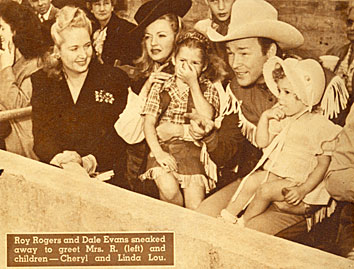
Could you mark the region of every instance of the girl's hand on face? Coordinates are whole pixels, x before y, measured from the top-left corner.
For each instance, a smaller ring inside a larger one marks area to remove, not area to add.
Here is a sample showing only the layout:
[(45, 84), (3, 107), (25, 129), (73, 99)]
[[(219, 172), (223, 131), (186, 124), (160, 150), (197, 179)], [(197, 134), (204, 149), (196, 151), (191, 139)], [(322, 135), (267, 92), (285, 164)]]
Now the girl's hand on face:
[(284, 118), (285, 117), (285, 113), (284, 112), (281, 108), (281, 106), (277, 105), (265, 111), (264, 113), (268, 120), (273, 119), (274, 119), (278, 121)]
[(189, 86), (191, 87), (193, 84), (194, 83), (198, 83), (198, 75), (196, 70), (194, 66), (192, 65), (190, 65), (186, 62), (185, 62), (178, 68), (177, 73), (177, 77), (181, 79), (183, 81)]
[(164, 151), (162, 151), (157, 154), (155, 154), (155, 158), (159, 165), (163, 168), (168, 172), (177, 171), (177, 163), (174, 157), (168, 153)]
[(4, 69), (4, 68), (13, 66), (15, 57), (15, 47), (13, 42), (12, 39), (11, 40), (5, 41), (2, 44), (2, 48), (0, 54), (0, 60), (1, 68)]
[(284, 188), (283, 194), (285, 194), (284, 197), (285, 201), (288, 203), (296, 206), (297, 205), (302, 201), (305, 196), (305, 193), (297, 186), (292, 187)]

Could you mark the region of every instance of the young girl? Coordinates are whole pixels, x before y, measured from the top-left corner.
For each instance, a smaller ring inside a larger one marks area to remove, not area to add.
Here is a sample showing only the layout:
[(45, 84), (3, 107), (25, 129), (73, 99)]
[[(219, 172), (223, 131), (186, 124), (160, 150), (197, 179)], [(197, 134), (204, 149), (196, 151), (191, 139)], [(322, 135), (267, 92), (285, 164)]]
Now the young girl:
[[(273, 107), (262, 114), (257, 127), (256, 136), (256, 142), (259, 147), (264, 148), (264, 155), (253, 171), (244, 179), (227, 208), (221, 211), (221, 217), (228, 221), (242, 225), (254, 217), (263, 213), (272, 202), (287, 202), (282, 204), (276, 203), (284, 209), (291, 209), (299, 214), (304, 214), (307, 204), (328, 205), (329, 195), (324, 188), (322, 181), (330, 162), (332, 149), (334, 145), (333, 141), (341, 129), (340, 126), (335, 125), (319, 113), (311, 108), (320, 102), (325, 88), (325, 80), (324, 73), (319, 63), (313, 60), (305, 60), (287, 59), (283, 61), (277, 57), (272, 57), (264, 66), (263, 72), (266, 83), (270, 90), (278, 99), (278, 103)], [(248, 207), (242, 217), (237, 220), (237, 216), (248, 204)], [(263, 164), (263, 170), (256, 170)], [(327, 141), (325, 149), (322, 145)]]
[[(163, 84), (159, 83), (154, 84), (149, 95), (142, 114), (145, 115), (144, 132), (146, 140), (151, 150), (148, 158), (147, 171), (139, 177), (143, 179), (154, 179), (159, 190), (160, 199), (182, 206), (183, 199), (179, 184), (183, 190), (185, 206), (192, 209), (196, 208), (204, 198), (206, 192), (210, 190), (211, 183), (205, 175), (204, 168), (200, 160), (200, 148), (191, 141), (176, 140), (159, 143), (156, 133), (156, 125), (165, 122), (170, 122), (176, 124), (182, 124), (186, 123), (185, 113), (194, 109), (200, 114), (204, 115), (210, 119), (214, 119), (218, 115), (219, 103), (219, 97), (217, 91), (209, 79), (215, 79), (218, 75), (220, 59), (210, 53), (210, 47), (208, 39), (203, 35), (195, 31), (188, 31), (177, 39), (173, 63), (175, 67), (175, 75)], [(163, 102), (168, 104), (166, 109), (162, 107)]]

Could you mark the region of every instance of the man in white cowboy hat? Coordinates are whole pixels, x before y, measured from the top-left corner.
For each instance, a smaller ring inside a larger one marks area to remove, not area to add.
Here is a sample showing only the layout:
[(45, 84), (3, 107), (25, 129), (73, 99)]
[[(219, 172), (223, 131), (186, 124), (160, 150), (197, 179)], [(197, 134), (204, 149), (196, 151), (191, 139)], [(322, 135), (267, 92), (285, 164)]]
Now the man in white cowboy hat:
[[(238, 165), (238, 177), (244, 176), (253, 168), (261, 154), (255, 143), (255, 131), (260, 116), (265, 110), (270, 108), (276, 103), (276, 99), (265, 84), (263, 76), (263, 65), (271, 56), (281, 55), (280, 50), (300, 47), (304, 41), (302, 34), (294, 27), (277, 19), (278, 14), (275, 8), (267, 2), (262, 0), (237, 0), (233, 6), (228, 32), (226, 35), (222, 35), (211, 28), (208, 29), (208, 37), (215, 42), (226, 42), (229, 63), (234, 72), (235, 76), (226, 89), (230, 94), (233, 114), (224, 117), (220, 130), (210, 132), (210, 125), (196, 115), (192, 115), (190, 132), (193, 137), (198, 138), (205, 137), (201, 139), (206, 143), (211, 159), (219, 166), (226, 166), (231, 163)], [(305, 217), (281, 212), (278, 208), (271, 206), (268, 210), (248, 223), (248, 227), (270, 234), (277, 234), (289, 227), (303, 221)], [(239, 181), (235, 181), (203, 201), (197, 211), (212, 216), (217, 216), (226, 205), (239, 185)]]

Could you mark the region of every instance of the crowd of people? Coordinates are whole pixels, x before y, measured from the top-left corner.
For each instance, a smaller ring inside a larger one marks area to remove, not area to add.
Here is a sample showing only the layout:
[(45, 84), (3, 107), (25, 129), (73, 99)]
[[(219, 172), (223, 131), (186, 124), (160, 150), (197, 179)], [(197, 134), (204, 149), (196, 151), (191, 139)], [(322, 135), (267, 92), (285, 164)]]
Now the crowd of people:
[[(1, 149), (62, 168), (71, 172), (99, 180), (218, 218), (222, 222), (234, 224), (321, 248), (346, 257), (353, 257), (354, 149), (354, 113), (352, 88), (354, 69), (353, 51), (354, 35), (354, 8), (349, 5), (347, 25), (348, 44), (331, 50), (326, 57), (307, 59), (286, 52), (304, 45), (304, 36), (293, 26), (278, 19), (278, 11), (265, 0), (206, 0), (210, 16), (199, 20), (193, 27), (187, 27), (182, 20), (192, 6), (192, 0), (149, 0), (139, 7), (134, 17), (135, 24), (115, 14), (116, 0), (87, 0), (85, 8), (72, 4), (57, 8), (48, 0), (30, 0), (26, 3), (5, 0), (0, 3), (0, 145)], [(329, 226), (333, 235), (319, 241), (318, 234)]]

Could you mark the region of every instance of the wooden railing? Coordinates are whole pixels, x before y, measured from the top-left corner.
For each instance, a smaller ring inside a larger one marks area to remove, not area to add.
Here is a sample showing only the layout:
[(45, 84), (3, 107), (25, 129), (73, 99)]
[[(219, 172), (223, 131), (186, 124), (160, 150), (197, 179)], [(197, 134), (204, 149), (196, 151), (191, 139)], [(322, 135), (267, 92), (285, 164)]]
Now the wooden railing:
[(21, 108), (10, 110), (8, 110), (0, 111), (0, 122), (10, 120), (28, 116), (30, 116), (32, 112), (32, 106), (28, 106), (30, 107)]

